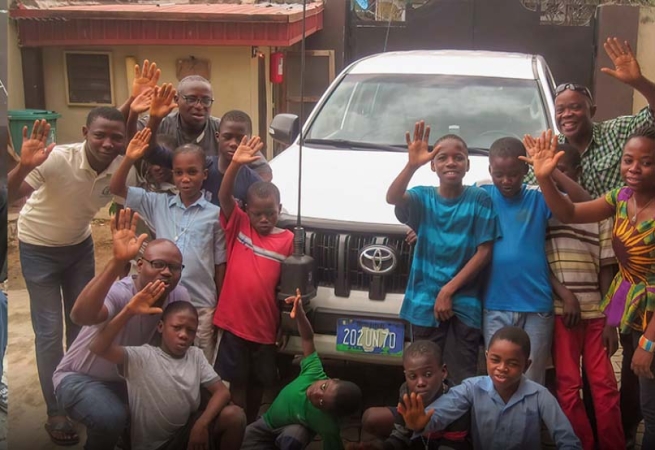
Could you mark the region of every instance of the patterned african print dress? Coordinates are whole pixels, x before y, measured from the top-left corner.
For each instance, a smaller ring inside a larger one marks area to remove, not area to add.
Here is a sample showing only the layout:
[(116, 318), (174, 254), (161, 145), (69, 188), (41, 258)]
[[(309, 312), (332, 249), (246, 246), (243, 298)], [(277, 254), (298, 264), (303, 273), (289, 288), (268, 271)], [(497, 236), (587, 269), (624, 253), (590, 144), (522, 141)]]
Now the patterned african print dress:
[(612, 245), (619, 264), (619, 272), (614, 279), (601, 305), (601, 309), (607, 317), (607, 325), (620, 326), (621, 333), (629, 333), (632, 329), (643, 333), (655, 309), (655, 217), (633, 225), (628, 216), (628, 200), (633, 196), (633, 191), (627, 187), (622, 187), (608, 192), (605, 198), (608, 203), (616, 209), (612, 237)]

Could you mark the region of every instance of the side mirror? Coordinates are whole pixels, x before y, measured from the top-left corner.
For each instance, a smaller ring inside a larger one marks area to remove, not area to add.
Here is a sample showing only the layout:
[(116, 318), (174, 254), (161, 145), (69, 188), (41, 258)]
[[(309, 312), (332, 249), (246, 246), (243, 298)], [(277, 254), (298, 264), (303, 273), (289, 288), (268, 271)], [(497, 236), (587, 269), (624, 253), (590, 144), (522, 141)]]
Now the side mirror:
[(286, 145), (291, 145), (295, 140), (299, 133), (299, 117), (293, 114), (278, 114), (273, 119), (269, 127), (269, 134), (274, 140)]

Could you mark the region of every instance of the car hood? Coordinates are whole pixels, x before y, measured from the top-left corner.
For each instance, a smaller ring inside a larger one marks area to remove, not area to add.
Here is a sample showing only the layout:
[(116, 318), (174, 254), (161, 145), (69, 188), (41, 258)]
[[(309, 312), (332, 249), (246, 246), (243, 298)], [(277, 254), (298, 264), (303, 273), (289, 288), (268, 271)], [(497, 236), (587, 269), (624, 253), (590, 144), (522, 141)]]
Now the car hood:
[[(302, 216), (306, 218), (380, 224), (397, 224), (393, 206), (386, 203), (386, 194), (389, 186), (407, 162), (407, 152), (328, 149), (305, 146), (303, 150), (302, 185)], [(289, 214), (296, 215), (298, 202), (298, 147), (294, 145), (284, 151), (270, 162), (273, 172), (273, 182), (280, 189), (283, 209)], [(470, 185), (477, 181), (489, 178), (488, 169), (488, 158), (481, 156), (470, 156), (470, 169), (463, 182)], [(438, 185), (438, 178), (427, 163), (417, 171), (410, 183), (409, 187), (424, 185)]]

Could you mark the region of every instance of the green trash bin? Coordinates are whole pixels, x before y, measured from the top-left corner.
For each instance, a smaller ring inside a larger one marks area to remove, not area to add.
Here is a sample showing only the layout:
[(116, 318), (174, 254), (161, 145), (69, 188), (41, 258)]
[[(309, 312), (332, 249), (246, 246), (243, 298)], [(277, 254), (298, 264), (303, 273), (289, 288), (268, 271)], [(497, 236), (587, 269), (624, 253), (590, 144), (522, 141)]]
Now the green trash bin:
[(51, 125), (51, 129), (47, 144), (56, 142), (56, 121), (61, 115), (53, 111), (30, 109), (25, 109), (21, 110), (8, 110), (9, 125), (12, 142), (15, 152), (20, 155), (23, 137), (22, 132), (24, 126), (28, 126), (28, 137), (31, 132), (35, 120), (45, 119)]

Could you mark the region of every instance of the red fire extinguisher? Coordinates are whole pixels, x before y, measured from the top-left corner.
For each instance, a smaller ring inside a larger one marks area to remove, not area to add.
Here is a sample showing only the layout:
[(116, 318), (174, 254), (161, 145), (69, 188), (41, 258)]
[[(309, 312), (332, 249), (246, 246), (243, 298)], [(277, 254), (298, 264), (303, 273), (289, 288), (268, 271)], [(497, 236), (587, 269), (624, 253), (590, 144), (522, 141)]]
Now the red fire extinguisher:
[(270, 55), (270, 79), (271, 83), (278, 84), (283, 83), (284, 68), (283, 70), (284, 62), (284, 54), (281, 52), (275, 52)]

